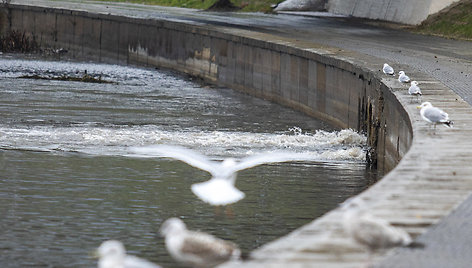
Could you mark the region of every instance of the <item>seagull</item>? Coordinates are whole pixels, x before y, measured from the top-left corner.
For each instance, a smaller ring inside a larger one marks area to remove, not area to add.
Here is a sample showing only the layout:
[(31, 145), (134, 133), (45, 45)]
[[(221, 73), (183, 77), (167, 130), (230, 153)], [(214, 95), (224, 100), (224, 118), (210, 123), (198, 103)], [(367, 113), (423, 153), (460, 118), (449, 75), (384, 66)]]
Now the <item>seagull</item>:
[(422, 118), (429, 123), (433, 124), (435, 129), (438, 123), (444, 124), (446, 127), (450, 127), (451, 128), (453, 124), (453, 121), (449, 120), (449, 117), (447, 113), (442, 110), (438, 108), (433, 106), (430, 102), (424, 102), (419, 106), (416, 108), (421, 109), (420, 112)]
[(412, 81), (408, 91), (410, 95), (416, 95), (417, 97), (417, 101), (418, 99), (422, 94), (421, 90), (418, 86), (418, 82), (416, 81)]
[(410, 78), (406, 75), (404, 71), (399, 71), (399, 76), (398, 81), (402, 83), (406, 83), (410, 82)]
[(259, 165), (270, 163), (293, 161), (302, 161), (313, 160), (313, 157), (306, 154), (292, 153), (269, 153), (251, 156), (244, 158), (239, 161), (232, 158), (225, 159), (221, 162), (215, 162), (210, 160), (205, 156), (186, 148), (166, 145), (157, 145), (155, 146), (142, 147), (132, 149), (135, 153), (147, 155), (156, 155), (166, 157), (170, 157), (184, 162), (192, 166), (209, 172), (213, 176), (210, 180), (200, 183), (193, 184), (191, 187), (192, 192), (203, 201), (214, 206), (225, 206), (237, 202), (245, 197), (245, 194), (235, 187), (235, 183), (238, 171), (250, 168)]
[(383, 68), (383, 72), (388, 75), (394, 75), (394, 70), (391, 66), (386, 63), (384, 63)]
[(395, 247), (424, 247), (424, 245), (418, 242), (414, 242), (408, 233), (402, 229), (396, 228), (386, 221), (369, 214), (366, 209), (362, 200), (358, 198), (350, 198), (342, 204), (341, 208), (344, 210), (343, 219), (343, 229), (355, 242), (365, 247), (368, 251), (370, 259), (375, 252)]
[(127, 255), (125, 248), (121, 242), (116, 240), (110, 240), (103, 242), (97, 250), (96, 254), (99, 259), (98, 264), (98, 268), (155, 268), (160, 268), (160, 266), (148, 261), (131, 255)]
[(238, 260), (241, 254), (240, 250), (235, 243), (217, 238), (207, 233), (192, 231), (188, 230), (184, 222), (178, 218), (170, 218), (161, 225), (160, 231), (161, 235), (165, 237), (165, 241), (166, 247), (170, 255), (177, 261), (189, 266), (196, 267), (213, 267), (224, 262), (231, 260)]

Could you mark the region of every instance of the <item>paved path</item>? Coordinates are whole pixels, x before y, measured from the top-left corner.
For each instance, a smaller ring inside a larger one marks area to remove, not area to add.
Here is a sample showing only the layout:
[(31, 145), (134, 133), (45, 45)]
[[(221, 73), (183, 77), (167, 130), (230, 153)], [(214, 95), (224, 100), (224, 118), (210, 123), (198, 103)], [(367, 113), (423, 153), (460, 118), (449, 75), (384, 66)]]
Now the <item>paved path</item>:
[[(137, 7), (129, 8), (125, 5), (91, 4), (87, 6), (95, 11), (145, 18), (165, 18), (170, 20), (202, 25), (216, 25), (233, 29), (240, 29), (266, 33), (276, 36), (325, 45), (382, 59), (389, 63), (398, 70), (400, 66), (408, 73), (423, 73), (443, 83), (470, 104), (472, 104), (472, 42), (447, 40), (440, 38), (415, 35), (400, 30), (384, 29), (340, 18), (329, 18), (306, 16), (251, 14), (214, 13), (190, 11), (185, 9)], [(472, 243), (470, 239), (472, 230), (472, 197), (470, 197), (452, 214), (418, 238), (429, 246), (423, 250), (396, 250), (387, 258), (378, 263), (375, 267), (469, 267), (472, 262)], [(13, 0), (12, 3), (32, 3), (36, 5), (45, 5), (80, 9), (85, 8), (77, 1)], [(470, 169), (470, 163), (456, 163), (457, 170)], [(439, 139), (437, 142), (443, 150), (454, 148), (455, 144), (442, 144)], [(420, 83), (435, 83), (422, 76)], [(424, 167), (411, 166), (411, 170)], [(467, 135), (463, 135), (462, 139), (468, 139)], [(441, 166), (441, 158), (436, 161)], [(441, 102), (437, 96), (435, 102)], [(417, 187), (428, 187), (422, 184)], [(416, 157), (425, 157), (418, 154)], [(448, 192), (453, 195), (454, 191)]]
[(472, 261), (472, 244), (471, 240), (472, 236), (472, 196), (470, 196), (458, 209), (441, 222), (433, 227), (427, 232), (418, 238), (417, 241), (421, 241), (427, 245), (426, 250), (419, 250), (399, 249), (394, 251), (392, 255), (375, 266), (377, 268), (400, 267), (414, 267), (443, 268), (447, 267), (462, 268), (471, 267)]

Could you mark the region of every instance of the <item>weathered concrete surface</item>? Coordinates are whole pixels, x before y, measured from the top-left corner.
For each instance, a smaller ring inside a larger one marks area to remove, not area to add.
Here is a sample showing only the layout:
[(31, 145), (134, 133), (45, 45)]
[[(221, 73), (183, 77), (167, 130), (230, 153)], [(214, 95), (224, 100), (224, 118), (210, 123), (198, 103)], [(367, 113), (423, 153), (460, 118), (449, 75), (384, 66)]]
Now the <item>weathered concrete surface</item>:
[[(469, 78), (465, 72), (470, 68), (471, 43), (455, 42), (435, 38), (419, 37), (401, 32), (340, 23), (330, 20), (326, 22), (311, 18), (273, 17), (266, 15), (256, 15), (249, 20), (245, 16), (234, 19), (216, 14), (199, 14), (186, 11), (178, 12), (171, 8), (171, 14), (152, 9), (119, 5), (106, 8), (102, 5), (82, 6), (73, 2), (74, 8), (97, 10), (106, 14), (119, 15), (132, 14), (129, 21), (139, 18), (142, 25), (148, 23), (142, 19), (156, 16), (167, 21), (183, 21), (205, 27), (195, 30), (194, 34), (217, 35), (209, 44), (204, 38), (185, 47), (203, 45), (207, 48), (216, 41), (231, 41), (225, 49), (220, 49), (214, 62), (219, 66), (224, 64), (224, 53), (231, 69), (226, 74), (216, 71), (219, 80), (232, 81), (241, 87), (256, 89), (265, 84), (271, 84), (271, 91), (260, 90), (260, 96), (277, 96), (289, 105), (302, 109), (306, 94), (313, 94), (312, 87), (319, 91), (312, 100), (332, 98), (330, 90), (360, 83), (368, 89), (368, 83), (379, 86), (372, 99), (381, 101), (388, 105), (366, 106), (368, 111), (377, 112), (390, 120), (371, 121), (382, 127), (377, 134), (377, 143), (390, 153), (385, 155), (384, 163), (403, 155), (403, 159), (394, 170), (359, 197), (367, 199), (373, 213), (407, 229), (413, 235), (424, 233), (430, 225), (437, 222), (450, 212), (468, 196), (472, 189), (472, 168), (470, 168), (472, 143), (468, 138), (471, 132), (471, 107), (453, 92), (450, 87), (466, 97), (470, 95)], [(255, 266), (260, 267), (355, 267), (364, 263), (366, 254), (350, 241), (340, 229), (340, 212), (335, 210), (287, 236), (256, 250), (250, 262), (227, 264), (227, 267)], [(386, 59), (395, 62), (394, 67), (403, 69), (420, 84), (425, 94), (423, 98), (446, 110), (455, 122), (455, 129), (439, 128), (434, 136), (426, 123), (420, 119), (414, 100), (394, 78), (384, 76), (379, 69)], [(204, 67), (201, 75), (211, 80), (213, 50), (202, 50), (190, 57), (197, 61), (188, 65)], [(140, 63), (149, 61), (159, 64), (169, 64), (166, 60), (147, 56), (146, 50), (132, 49), (126, 61)], [(326, 116), (328, 120), (340, 116), (335, 105), (322, 101), (317, 109), (334, 113)], [(321, 62), (325, 67), (304, 73), (310, 61)], [(159, 49), (170, 49), (174, 47), (160, 39), (155, 39), (143, 44), (160, 43)], [(69, 2), (39, 1), (33, 3), (53, 6), (62, 5), (66, 7)], [(280, 79), (273, 79), (268, 70), (257, 71), (270, 64), (270, 73), (280, 74)], [(137, 35), (142, 31), (132, 27), (128, 29), (129, 36)], [(309, 91), (299, 90), (305, 86), (306, 76), (309, 82)], [(405, 127), (399, 127), (395, 122), (407, 120)], [(158, 29), (167, 27), (165, 22), (156, 23)], [(103, 20), (115, 20), (115, 16), (103, 16)], [(278, 51), (269, 57), (262, 51)], [(319, 22), (315, 28), (301, 27)], [(155, 38), (166, 35), (159, 31), (159, 35), (151, 34)], [(86, 15), (95, 20), (100, 19), (95, 15)], [(228, 62), (228, 55), (236, 58)], [(279, 69), (285, 70), (283, 79)], [(150, 30), (154, 29), (148, 25), (143, 29)], [(335, 67), (343, 71), (328, 70)], [(89, 56), (98, 51), (92, 49)], [(230, 39), (221, 38), (230, 34)], [(99, 60), (108, 60), (99, 55)], [(284, 79), (293, 79), (287, 84)], [(382, 107), (379, 112), (373, 107)], [(335, 94), (346, 94), (344, 90)], [(68, 44), (60, 42), (53, 45)], [(229, 45), (234, 42), (241, 45)], [(451, 244), (455, 241), (445, 240)]]
[(327, 11), (337, 14), (341, 14), (355, 17), (372, 19), (377, 20), (390, 21), (405, 24), (410, 24), (414, 25), (419, 24), (423, 21), (430, 15), (438, 12), (448, 6), (460, 0), (418, 0), (414, 1), (408, 0), (400, 0), (396, 1), (388, 0), (329, 0), (327, 4)]
[[(468, 196), (470, 197), (455, 211), (444, 220), (429, 230), (417, 240), (429, 246), (424, 250), (414, 251), (403, 249), (394, 250), (386, 259), (376, 265), (377, 268), (400, 267), (417, 267), (440, 268), (448, 267), (461, 268), (467, 268), (471, 266), (472, 260), (472, 254), (470, 254), (470, 239), (472, 236), (472, 196)], [(454, 243), (449, 242), (454, 240)]]

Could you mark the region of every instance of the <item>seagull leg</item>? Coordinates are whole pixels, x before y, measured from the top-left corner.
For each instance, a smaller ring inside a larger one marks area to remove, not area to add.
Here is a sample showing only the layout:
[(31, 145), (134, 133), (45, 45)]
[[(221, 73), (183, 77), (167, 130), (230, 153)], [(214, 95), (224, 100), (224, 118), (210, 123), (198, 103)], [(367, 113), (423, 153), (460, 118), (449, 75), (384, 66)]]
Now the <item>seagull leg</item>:
[(214, 212), (216, 216), (220, 216), (222, 214), (221, 211), (221, 206), (215, 206), (214, 209), (215, 212)]
[(226, 205), (225, 212), (226, 216), (231, 219), (235, 218), (234, 217), (234, 213), (232, 207), (228, 205), (227, 207)]
[(374, 252), (370, 250), (368, 252), (367, 262), (366, 263), (366, 267), (369, 268), (373, 267)]

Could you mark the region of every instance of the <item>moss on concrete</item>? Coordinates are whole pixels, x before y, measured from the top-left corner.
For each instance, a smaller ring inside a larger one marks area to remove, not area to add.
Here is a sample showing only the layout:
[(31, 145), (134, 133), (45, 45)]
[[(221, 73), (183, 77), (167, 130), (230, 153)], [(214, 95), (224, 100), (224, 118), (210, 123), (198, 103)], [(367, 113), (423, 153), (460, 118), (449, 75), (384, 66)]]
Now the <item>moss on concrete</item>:
[(34, 39), (27, 36), (25, 32), (17, 31), (13, 30), (8, 32), (2, 36), (0, 36), (0, 51), (5, 52), (20, 52), (24, 53), (35, 52), (39, 50), (39, 46)]

